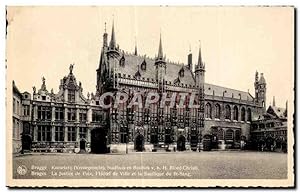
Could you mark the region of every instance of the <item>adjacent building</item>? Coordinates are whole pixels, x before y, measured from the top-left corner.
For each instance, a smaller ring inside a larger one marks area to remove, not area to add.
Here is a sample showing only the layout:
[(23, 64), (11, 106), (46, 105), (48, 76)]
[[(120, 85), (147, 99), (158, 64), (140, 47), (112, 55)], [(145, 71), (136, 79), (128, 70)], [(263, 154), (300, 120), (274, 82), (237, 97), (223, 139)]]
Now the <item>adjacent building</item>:
[(252, 122), (251, 127), (251, 138), (252, 148), (261, 151), (280, 151), (287, 152), (287, 104), (285, 108), (276, 107), (275, 102), (275, 98), (273, 98), (273, 104), (269, 106), (265, 114), (256, 120)]
[(22, 146), (28, 149), (30, 149), (31, 137), (30, 133), (31, 115), (31, 97), (30, 93), (27, 92), (21, 93), (15, 84), (14, 80), (12, 85), (13, 95), (13, 102), (12, 100), (13, 108), (13, 114), (12, 118), (13, 124), (12, 132), (13, 146), (13, 153), (20, 153), (22, 149)]

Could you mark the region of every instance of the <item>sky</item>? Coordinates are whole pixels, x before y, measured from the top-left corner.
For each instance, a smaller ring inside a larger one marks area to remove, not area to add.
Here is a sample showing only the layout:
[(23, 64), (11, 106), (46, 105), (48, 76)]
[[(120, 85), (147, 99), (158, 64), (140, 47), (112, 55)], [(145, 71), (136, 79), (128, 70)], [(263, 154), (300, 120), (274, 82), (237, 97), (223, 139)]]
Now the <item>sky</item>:
[(84, 7), (8, 7), (7, 18), (8, 22), (6, 47), (7, 69), (7, 82), (15, 81), (19, 90), (31, 92), (34, 85), (39, 89), (42, 83), (41, 77), (45, 76), (48, 92), (53, 88), (54, 92), (58, 92), (60, 80), (69, 73), (69, 64), (75, 63), (73, 72), (78, 80), (82, 82), (84, 95), (88, 92), (96, 92), (96, 70), (98, 66), (105, 24), (110, 38), (111, 29), (113, 19), (115, 24), (116, 40), (122, 50), (134, 52), (135, 41), (138, 48), (138, 54), (153, 57), (158, 53), (159, 36), (161, 32), (164, 55), (171, 61), (187, 63), (187, 57), (190, 48), (193, 55), (193, 63), (197, 62), (199, 46), (201, 41), (202, 56), (206, 66), (205, 82), (249, 92), (254, 96), (254, 82), (255, 72), (263, 73), (267, 83), (267, 106), (271, 103), (274, 95), (276, 97), (276, 106), (285, 107), (286, 100), (291, 101), (293, 93), (294, 81), (294, 13), (292, 8), (286, 7), (177, 7), (170, 6), (157, 7), (107, 7), (88, 6)]

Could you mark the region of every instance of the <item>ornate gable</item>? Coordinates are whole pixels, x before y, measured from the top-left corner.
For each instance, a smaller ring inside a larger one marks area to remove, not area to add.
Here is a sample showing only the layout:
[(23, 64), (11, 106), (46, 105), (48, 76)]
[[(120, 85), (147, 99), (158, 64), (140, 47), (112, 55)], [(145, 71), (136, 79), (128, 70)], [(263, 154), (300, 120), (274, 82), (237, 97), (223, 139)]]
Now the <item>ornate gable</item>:
[(83, 90), (80, 80), (78, 85), (76, 79), (76, 78), (73, 73), (74, 64), (71, 64), (69, 68), (69, 74), (62, 79), (61, 80), (59, 88), (60, 89), (58, 93), (55, 97), (57, 101), (61, 101), (62, 102), (67, 101), (65, 102), (80, 103), (86, 103), (87, 101), (87, 99), (83, 96), (82, 92)]

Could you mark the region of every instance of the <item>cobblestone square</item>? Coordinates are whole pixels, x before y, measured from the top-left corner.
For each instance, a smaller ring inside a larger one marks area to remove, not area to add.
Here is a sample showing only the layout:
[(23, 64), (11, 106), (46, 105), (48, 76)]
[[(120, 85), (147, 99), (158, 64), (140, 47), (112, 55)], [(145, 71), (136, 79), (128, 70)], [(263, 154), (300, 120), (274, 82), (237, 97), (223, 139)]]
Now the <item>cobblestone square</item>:
[(287, 178), (287, 154), (281, 153), (262, 152), (218, 151), (216, 152), (183, 152), (135, 153), (121, 155), (119, 154), (43, 154), (21, 155), (13, 157), (13, 176), (18, 179), (23, 178), (40, 179), (56, 178), (66, 179), (73, 178), (106, 178), (117, 179), (128, 178), (132, 179), (136, 178), (155, 179), (168, 179), (172, 178), (177, 179), (283, 179)]

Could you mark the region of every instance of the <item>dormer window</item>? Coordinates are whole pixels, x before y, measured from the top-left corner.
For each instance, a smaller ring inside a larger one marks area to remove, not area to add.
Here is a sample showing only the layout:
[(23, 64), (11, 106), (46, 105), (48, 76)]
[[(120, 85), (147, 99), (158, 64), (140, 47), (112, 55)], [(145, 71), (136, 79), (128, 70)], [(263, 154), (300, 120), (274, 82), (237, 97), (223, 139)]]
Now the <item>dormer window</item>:
[(135, 77), (137, 79), (139, 79), (141, 76), (139, 69), (135, 74), (134, 78)]
[(146, 61), (144, 60), (141, 65), (141, 69), (142, 71), (146, 71)]
[(120, 60), (120, 66), (125, 66), (125, 59), (124, 55), (123, 55)]
[(46, 96), (42, 96), (42, 100), (46, 101), (44, 100), (46, 100)]
[(184, 77), (184, 69), (182, 67), (179, 72), (179, 75), (180, 77)]

